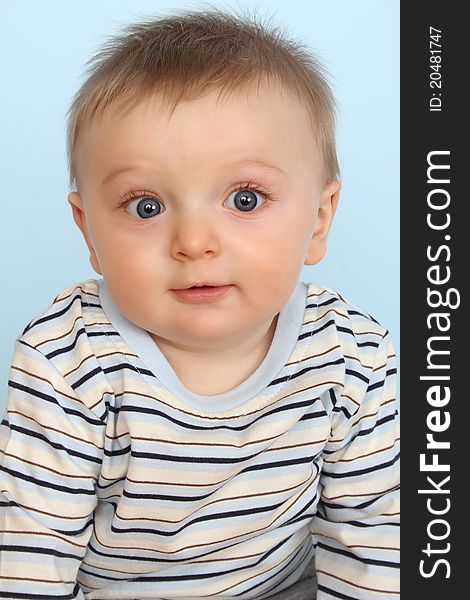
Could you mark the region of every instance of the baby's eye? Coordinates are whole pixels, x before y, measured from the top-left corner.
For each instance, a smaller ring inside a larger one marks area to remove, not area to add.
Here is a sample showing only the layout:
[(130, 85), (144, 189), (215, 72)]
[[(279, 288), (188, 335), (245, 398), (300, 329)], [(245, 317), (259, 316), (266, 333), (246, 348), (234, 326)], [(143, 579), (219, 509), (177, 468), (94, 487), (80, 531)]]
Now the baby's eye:
[(143, 196), (143, 197), (134, 199), (127, 204), (125, 210), (132, 216), (145, 219), (156, 216), (157, 215), (164, 211), (163, 205), (157, 200), (151, 196)]
[(256, 192), (250, 189), (240, 189), (232, 193), (226, 201), (227, 208), (235, 208), (238, 210), (246, 212), (248, 211), (252, 211), (256, 208), (264, 203), (265, 201), (260, 192)]

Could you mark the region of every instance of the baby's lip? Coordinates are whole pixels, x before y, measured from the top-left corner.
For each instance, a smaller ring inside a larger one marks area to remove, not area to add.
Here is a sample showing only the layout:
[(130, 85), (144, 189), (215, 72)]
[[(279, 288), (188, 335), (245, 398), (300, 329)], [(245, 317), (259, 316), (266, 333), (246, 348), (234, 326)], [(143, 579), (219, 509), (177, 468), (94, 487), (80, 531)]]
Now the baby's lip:
[(188, 289), (194, 287), (221, 287), (226, 286), (231, 284), (227, 284), (215, 282), (194, 282), (196, 283), (192, 283), (176, 288), (172, 288), (175, 289)]
[(227, 285), (216, 285), (208, 284), (202, 285), (198, 284), (190, 287), (171, 290), (174, 295), (180, 302), (192, 304), (209, 304), (221, 301), (229, 292), (233, 286), (231, 284)]

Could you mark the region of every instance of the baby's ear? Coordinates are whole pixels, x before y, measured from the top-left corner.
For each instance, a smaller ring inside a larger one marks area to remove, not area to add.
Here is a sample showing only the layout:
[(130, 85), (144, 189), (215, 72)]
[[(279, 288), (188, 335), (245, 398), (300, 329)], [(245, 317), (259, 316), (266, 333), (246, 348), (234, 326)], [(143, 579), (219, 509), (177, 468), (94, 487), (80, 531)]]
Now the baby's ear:
[(89, 231), (83, 201), (81, 195), (77, 192), (71, 192), (68, 196), (68, 201), (71, 206), (74, 220), (81, 232), (84, 238), (90, 253), (90, 263), (94, 271), (99, 274), (102, 275), (98, 260)]
[(338, 180), (328, 181), (322, 192), (319, 204), (315, 226), (311, 241), (304, 262), (307, 266), (316, 264), (322, 260), (326, 253), (326, 243), (331, 224), (334, 217), (339, 199), (339, 195), (341, 184)]

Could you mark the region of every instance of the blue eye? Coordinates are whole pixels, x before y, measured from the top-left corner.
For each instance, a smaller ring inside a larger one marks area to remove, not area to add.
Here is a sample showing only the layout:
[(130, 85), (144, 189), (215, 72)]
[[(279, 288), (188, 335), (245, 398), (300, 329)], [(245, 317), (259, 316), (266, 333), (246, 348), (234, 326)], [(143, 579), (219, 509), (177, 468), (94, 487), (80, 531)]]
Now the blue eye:
[(146, 196), (130, 201), (127, 205), (125, 210), (132, 216), (144, 219), (153, 217), (164, 211), (163, 205), (157, 200), (151, 196)]
[[(259, 206), (265, 202), (260, 193), (253, 190), (247, 189), (240, 189), (230, 195), (227, 203), (229, 208), (236, 208), (237, 210), (245, 212), (252, 211)], [(230, 204), (230, 200), (233, 195), (233, 202), (231, 207)]]

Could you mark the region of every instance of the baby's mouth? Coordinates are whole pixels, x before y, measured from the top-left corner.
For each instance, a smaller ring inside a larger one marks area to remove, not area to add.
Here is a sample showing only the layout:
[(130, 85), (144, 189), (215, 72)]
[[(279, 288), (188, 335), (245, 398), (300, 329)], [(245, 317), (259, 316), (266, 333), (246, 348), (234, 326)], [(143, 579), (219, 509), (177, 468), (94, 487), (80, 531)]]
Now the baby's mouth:
[(195, 303), (200, 303), (215, 302), (222, 299), (229, 291), (233, 287), (231, 284), (227, 285), (219, 285), (206, 284), (202, 285), (194, 285), (186, 288), (174, 289), (172, 291), (178, 299), (184, 302)]

